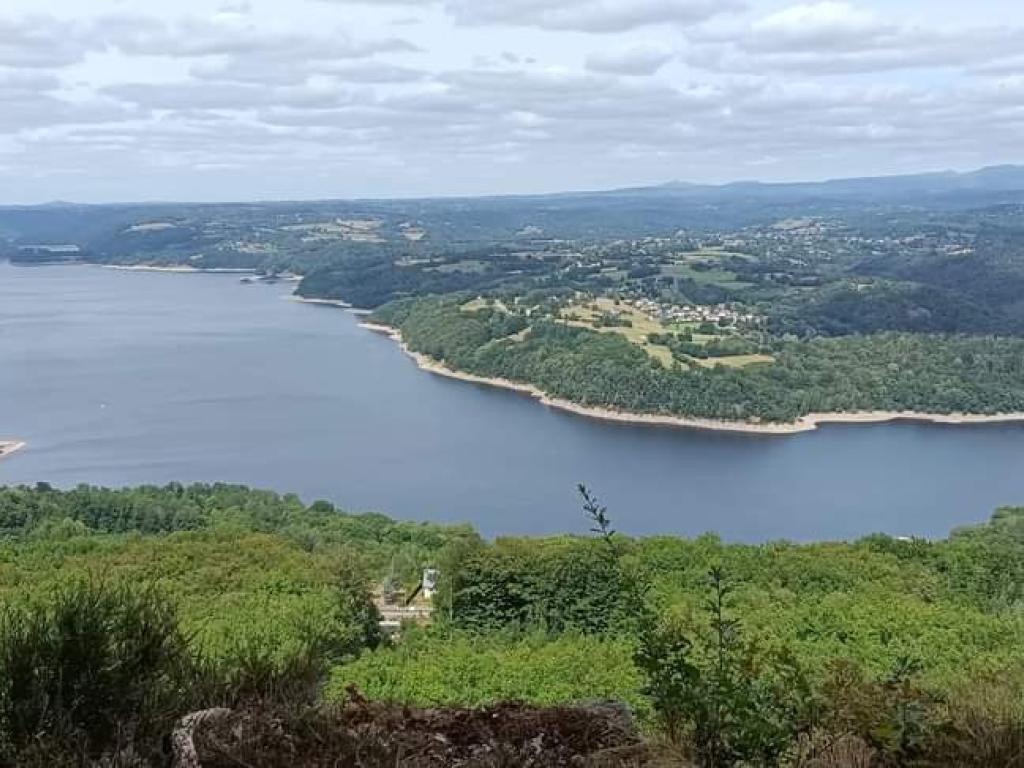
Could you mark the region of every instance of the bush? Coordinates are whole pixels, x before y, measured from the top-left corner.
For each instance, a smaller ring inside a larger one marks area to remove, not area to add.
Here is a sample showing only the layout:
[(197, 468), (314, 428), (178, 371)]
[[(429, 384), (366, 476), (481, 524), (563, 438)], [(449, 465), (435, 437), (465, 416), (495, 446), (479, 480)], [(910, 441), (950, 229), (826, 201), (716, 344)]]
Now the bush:
[(684, 743), (703, 768), (723, 768), (740, 765), (776, 766), (799, 737), (813, 726), (813, 695), (801, 668), (789, 654), (765, 654), (743, 639), (739, 621), (728, 616), (730, 590), (719, 568), (710, 572), (711, 597), (705, 607), (710, 619), (710, 632), (705, 636), (697, 632), (691, 640), (678, 625), (667, 624), (651, 627), (642, 632), (634, 660), (646, 677), (644, 689), (667, 737), (676, 745)]
[(263, 638), (235, 633), (215, 655), (209, 656), (201, 663), (200, 683), (204, 686), (204, 702), (236, 707), (267, 706), (296, 710), (315, 705), (320, 699), (332, 665), (353, 661), (366, 649), (375, 649), (386, 643), (379, 626), (380, 615), (372, 600), (369, 584), (358, 565), (350, 562), (339, 566), (332, 609), (328, 614), (311, 616), (286, 629), (291, 641), (286, 647)]
[(875, 751), (879, 765), (930, 764), (923, 758), (940, 725), (938, 700), (920, 687), (916, 681), (917, 665), (912, 660), (900, 659), (890, 672), (879, 679), (869, 679), (858, 666), (842, 660), (834, 662), (822, 686), (824, 727), (830, 733), (842, 736), (852, 736)]
[(186, 639), (180, 634), (174, 608), (153, 590), (79, 582), (58, 590), (48, 600), (6, 610), (0, 620), (0, 710), (4, 759), (17, 761), (18, 754), (46, 743), (59, 753), (88, 757), (116, 751), (130, 741), (158, 749), (160, 737), (169, 731), (169, 724), (185, 705), (190, 689), (191, 666)]

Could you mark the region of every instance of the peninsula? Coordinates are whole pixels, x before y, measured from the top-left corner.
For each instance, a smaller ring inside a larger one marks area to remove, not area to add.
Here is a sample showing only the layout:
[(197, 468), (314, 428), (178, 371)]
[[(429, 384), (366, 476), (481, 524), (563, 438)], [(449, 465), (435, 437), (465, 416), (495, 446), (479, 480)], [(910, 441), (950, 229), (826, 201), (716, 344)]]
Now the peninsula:
[[(0, 223), (13, 237), (5, 255), (14, 263), (97, 263), (126, 269), (229, 272), (301, 277), (294, 298), (311, 303), (369, 310), (369, 321), (399, 329), (404, 343), (437, 373), (521, 390), (555, 407), (608, 420), (772, 434), (807, 431), (828, 422), (872, 422), (908, 419), (953, 423), (1020, 421), (1024, 412), (1024, 319), (1018, 301), (1024, 287), (1023, 168), (1002, 167), (967, 174), (840, 181), (822, 185), (778, 185), (709, 187), (667, 186), (595, 193), (501, 199), (355, 201), (178, 207), (159, 204), (77, 213), (71, 226), (62, 207), (25, 215), (0, 209)], [(62, 245), (38, 246), (40, 232), (60, 225)]]
[(400, 345), (402, 351), (415, 361), (420, 369), (433, 374), (471, 383), (514, 391), (535, 398), (543, 405), (584, 417), (611, 422), (762, 435), (790, 435), (813, 431), (826, 424), (870, 424), (906, 421), (954, 425), (1004, 423), (1024, 423), (1024, 412), (1010, 412), (983, 414), (958, 412), (934, 413), (906, 410), (893, 411), (879, 410), (841, 411), (804, 414), (791, 421), (775, 422), (757, 419), (741, 420), (695, 417), (663, 413), (634, 411), (586, 405), (560, 397), (556, 397), (531, 384), (505, 378), (482, 376), (456, 369), (424, 353), (415, 351), (406, 343), (400, 330), (392, 326), (368, 321), (359, 324), (364, 329), (385, 335)]

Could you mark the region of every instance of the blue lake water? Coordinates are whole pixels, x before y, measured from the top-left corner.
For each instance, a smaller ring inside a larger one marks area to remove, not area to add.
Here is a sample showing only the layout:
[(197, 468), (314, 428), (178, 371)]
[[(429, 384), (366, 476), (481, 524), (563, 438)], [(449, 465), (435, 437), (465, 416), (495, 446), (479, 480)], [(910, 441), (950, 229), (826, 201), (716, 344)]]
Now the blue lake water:
[(359, 328), (356, 317), (335, 308), (302, 304), (288, 299), (289, 285), (241, 285), (237, 276), (132, 272), (90, 267), (19, 268), (0, 263), (0, 437), (25, 439), (29, 448), (0, 463), (0, 483), (100, 484), (117, 486), (174, 481), (228, 481), (298, 493), (306, 501), (324, 498), (352, 511), (380, 511), (400, 518), (471, 522), (487, 535), (585, 531), (574, 486), (586, 481), (608, 506), (617, 528), (631, 534), (718, 532), (728, 540), (849, 538), (878, 530), (900, 535), (942, 536), (952, 527), (983, 520), (1000, 504), (1024, 504), (1024, 425), (943, 426), (918, 424), (831, 426), (799, 436), (759, 437), (597, 422), (547, 408), (522, 395), (422, 373), (390, 340)]

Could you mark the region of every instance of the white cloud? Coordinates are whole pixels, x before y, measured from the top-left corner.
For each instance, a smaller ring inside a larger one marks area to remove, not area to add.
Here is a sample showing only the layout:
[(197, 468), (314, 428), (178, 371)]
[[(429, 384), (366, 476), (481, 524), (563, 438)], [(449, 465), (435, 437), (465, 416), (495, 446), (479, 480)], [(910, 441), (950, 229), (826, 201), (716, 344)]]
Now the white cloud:
[(65, 66), (80, 61), (91, 47), (80, 25), (46, 16), (33, 15), (24, 18), (10, 19), (0, 18), (0, 66), (23, 68), (52, 68)]
[(665, 45), (648, 43), (619, 49), (596, 52), (587, 57), (586, 66), (590, 71), (631, 76), (642, 76), (654, 74), (675, 57), (671, 47)]
[(461, 25), (498, 25), (556, 30), (567, 30), (598, 33), (614, 33), (649, 25), (668, 24), (690, 25), (704, 21), (718, 14), (742, 8), (741, 0), (320, 0), (337, 4), (373, 4), (383, 6), (426, 7), (439, 6)]
[(246, 17), (237, 17), (232, 15), (211, 20), (200, 18), (186, 18), (172, 24), (155, 18), (139, 16), (109, 16), (96, 21), (93, 31), (109, 45), (131, 55), (156, 55), (176, 57), (197, 57), (217, 55), (243, 56), (248, 55), (305, 61), (362, 58), (377, 54), (416, 51), (417, 47), (408, 41), (394, 37), (375, 40), (354, 39), (342, 28), (323, 33), (268, 31), (262, 29)]
[(449, 0), (445, 8), (459, 23), (473, 25), (493, 24), (600, 33), (611, 33), (657, 24), (678, 24), (689, 25), (704, 21), (720, 13), (740, 7), (735, 0)]
[(685, 59), (694, 67), (726, 72), (787, 72), (813, 75), (876, 72), (908, 69), (980, 67), (996, 58), (1016, 53), (1024, 44), (1024, 27), (1007, 26), (957, 27), (930, 26), (885, 18), (880, 13), (845, 2), (827, 1), (794, 5), (754, 19), (740, 28), (714, 32), (707, 31), (693, 35), (693, 45)]
[[(191, 174), (203, 172), (203, 195), (222, 197), (498, 192), (623, 185), (674, 178), (705, 180), (772, 174), (815, 176), (1022, 161), (1024, 126), (1024, 8), (1011, 14), (999, 0), (975, 0), (954, 19), (952, 0), (936, 0), (930, 16), (908, 16), (909, 0), (798, 2), (751, 0), (750, 10), (727, 14), (709, 0), (418, 0), (403, 2), (302, 0), (211, 3), (206, 0), (177, 0), (173, 7), (117, 0), (47, 0), (48, 17), (33, 12), (38, 0), (5, 0), (0, 15), (0, 179), (8, 195), (37, 194), (44, 199), (84, 196), (189, 197), (196, 190)], [(395, 34), (394, 18), (412, 13), (422, 21)], [(124, 13), (131, 8), (150, 7), (146, 15)], [(36, 188), (21, 184), (25, 178), (42, 179)]]
[(792, 52), (798, 51), (830, 49), (857, 50), (881, 37), (894, 34), (894, 25), (885, 22), (874, 12), (858, 8), (848, 3), (827, 0), (823, 2), (791, 6), (756, 20), (751, 24), (750, 35), (746, 40), (746, 45), (755, 49)]

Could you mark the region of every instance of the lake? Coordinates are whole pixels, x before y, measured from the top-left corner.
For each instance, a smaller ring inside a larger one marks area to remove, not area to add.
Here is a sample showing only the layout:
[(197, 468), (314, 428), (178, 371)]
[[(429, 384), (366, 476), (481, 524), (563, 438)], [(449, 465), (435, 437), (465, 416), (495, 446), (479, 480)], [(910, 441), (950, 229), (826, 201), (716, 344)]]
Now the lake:
[(1024, 425), (837, 425), (795, 436), (756, 436), (604, 423), (550, 409), (520, 394), (422, 373), (391, 340), (357, 327), (358, 318), (340, 309), (290, 301), (291, 285), (242, 285), (237, 275), (171, 274), (78, 267), (17, 268), (0, 262), (0, 437), (28, 440), (26, 450), (0, 462), (0, 483), (102, 484), (116, 486), (175, 481), (227, 481), (297, 493), (307, 502), (323, 497), (350, 511), (377, 511), (407, 519), (471, 522), (487, 535), (586, 531), (575, 488), (584, 481), (607, 503), (616, 528), (632, 534), (717, 532), (729, 540), (850, 538), (878, 530), (896, 535), (943, 536), (954, 526), (985, 520), (997, 505), (1024, 504)]

